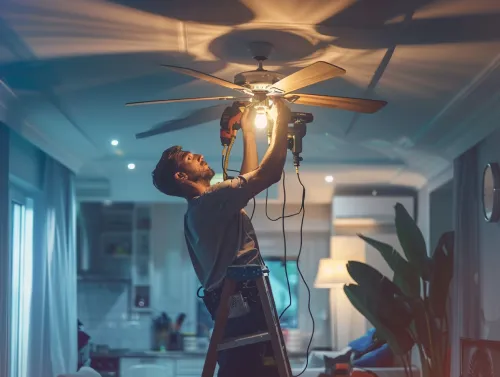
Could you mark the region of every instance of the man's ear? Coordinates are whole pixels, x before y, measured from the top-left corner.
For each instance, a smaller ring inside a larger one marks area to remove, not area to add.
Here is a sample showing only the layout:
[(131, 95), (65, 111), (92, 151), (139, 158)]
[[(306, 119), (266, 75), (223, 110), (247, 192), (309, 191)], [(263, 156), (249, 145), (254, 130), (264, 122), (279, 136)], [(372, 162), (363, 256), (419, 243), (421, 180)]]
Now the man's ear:
[(182, 172), (176, 172), (174, 175), (175, 180), (179, 183), (182, 183), (188, 179), (188, 175)]

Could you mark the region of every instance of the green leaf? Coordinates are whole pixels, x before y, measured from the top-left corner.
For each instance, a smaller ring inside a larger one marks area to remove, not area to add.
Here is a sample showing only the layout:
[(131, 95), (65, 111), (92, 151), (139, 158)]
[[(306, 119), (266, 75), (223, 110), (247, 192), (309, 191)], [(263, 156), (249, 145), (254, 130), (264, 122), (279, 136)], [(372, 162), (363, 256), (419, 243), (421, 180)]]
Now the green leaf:
[(409, 305), (406, 303), (407, 299), (396, 285), (374, 268), (364, 263), (350, 260), (347, 264), (347, 269), (352, 278), (355, 280), (369, 298), (372, 299), (374, 312), (386, 326), (393, 326), (405, 328), (408, 327), (412, 320), (412, 316)]
[(395, 206), (395, 222), (398, 238), (407, 259), (425, 281), (429, 281), (431, 274), (431, 262), (427, 254), (425, 240), (420, 230), (414, 220), (409, 214), (403, 205), (398, 202)]
[(380, 272), (371, 266), (365, 263), (356, 261), (349, 261), (347, 264), (347, 270), (354, 281), (367, 290), (377, 292), (382, 291), (390, 295), (397, 295), (402, 296), (403, 294), (399, 287), (392, 282)]
[(414, 343), (407, 329), (403, 328), (395, 328), (395, 331), (384, 324), (377, 315), (373, 301), (367, 293), (367, 292), (357, 285), (352, 284), (344, 286), (344, 292), (352, 304), (375, 328), (377, 333), (382, 339), (386, 340), (389, 346), (396, 355), (404, 355), (412, 348)]
[(415, 300), (411, 305), (414, 320), (412, 326), (416, 335), (418, 341), (424, 348), (427, 355), (431, 355), (430, 339), (429, 334), (429, 330), (427, 325), (425, 307), (423, 301), (419, 300)]
[(433, 265), (433, 269), (429, 285), (429, 301), (433, 314), (439, 319), (443, 318), (446, 312), (446, 305), (448, 297), (450, 284), (453, 274), (454, 239), (454, 232), (450, 231), (443, 234), (440, 238), (437, 246), (432, 257)]
[(387, 244), (359, 234), (357, 235), (371, 246), (376, 249), (394, 272), (393, 281), (403, 292), (406, 295), (413, 298), (420, 298), (420, 277), (414, 268), (391, 246)]

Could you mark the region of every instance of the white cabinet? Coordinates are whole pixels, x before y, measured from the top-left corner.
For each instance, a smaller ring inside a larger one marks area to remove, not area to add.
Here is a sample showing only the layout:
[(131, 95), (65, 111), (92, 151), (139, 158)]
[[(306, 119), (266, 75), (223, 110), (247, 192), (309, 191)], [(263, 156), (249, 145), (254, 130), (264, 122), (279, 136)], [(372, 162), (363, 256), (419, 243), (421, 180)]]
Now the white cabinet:
[[(170, 357), (166, 356), (150, 357), (125, 357), (120, 359), (120, 377), (200, 377), (202, 374), (205, 356), (191, 355), (177, 355)], [(292, 359), (290, 360), (292, 368), (299, 368), (303, 366), (304, 360)], [(217, 376), (218, 368), (217, 365), (213, 376)]]
[(137, 357), (128, 357), (120, 359), (120, 377), (175, 377), (175, 361), (167, 358), (155, 357), (145, 357), (141, 358)]
[[(182, 358), (177, 360), (176, 377), (201, 377), (205, 359), (202, 357), (194, 357), (192, 358)], [(217, 365), (213, 376), (217, 376), (218, 369), (218, 365)]]

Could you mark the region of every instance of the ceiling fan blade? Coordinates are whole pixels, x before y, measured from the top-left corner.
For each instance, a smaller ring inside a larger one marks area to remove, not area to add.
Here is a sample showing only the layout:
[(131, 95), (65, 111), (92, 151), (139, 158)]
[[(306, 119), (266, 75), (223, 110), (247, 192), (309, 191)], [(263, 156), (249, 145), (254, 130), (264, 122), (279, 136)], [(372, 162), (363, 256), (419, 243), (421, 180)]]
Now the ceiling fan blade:
[(187, 68), (168, 65), (161, 64), (162, 66), (174, 71), (200, 79), (218, 85), (231, 89), (235, 90), (249, 94), (252, 94), (251, 90), (228, 81), (205, 73), (191, 69)]
[(385, 101), (377, 100), (342, 97), (308, 94), (295, 93), (293, 94), (285, 95), (284, 98), (292, 103), (306, 105), (325, 107), (334, 108), (363, 113), (374, 113), (384, 107), (388, 103)]
[(186, 98), (176, 99), (156, 100), (146, 101), (134, 102), (126, 103), (126, 106), (153, 105), (151, 104), (163, 104), (181, 102), (205, 101), (240, 101), (242, 102), (250, 100), (251, 98), (228, 96), (224, 97), (204, 97)]
[(175, 131), (188, 128), (219, 119), (221, 116), (223, 111), (226, 106), (224, 103), (196, 110), (187, 114), (182, 118), (171, 120), (158, 124), (149, 130), (136, 134), (136, 139), (141, 139), (164, 133)]
[(280, 80), (273, 85), (270, 89), (282, 93), (288, 93), (334, 77), (343, 75), (347, 72), (341, 68), (323, 61), (318, 61)]

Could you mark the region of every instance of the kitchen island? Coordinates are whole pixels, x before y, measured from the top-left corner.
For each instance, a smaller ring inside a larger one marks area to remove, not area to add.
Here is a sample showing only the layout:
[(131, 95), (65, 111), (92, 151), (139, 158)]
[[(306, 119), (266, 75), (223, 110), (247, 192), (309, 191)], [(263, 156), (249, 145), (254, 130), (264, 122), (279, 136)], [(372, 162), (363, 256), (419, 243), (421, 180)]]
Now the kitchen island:
[[(91, 353), (92, 365), (104, 377), (200, 377), (202, 372), (206, 351), (153, 351), (131, 350), (109, 350), (111, 351), (98, 353)], [(305, 363), (305, 353), (289, 355), (292, 368), (299, 368)]]

